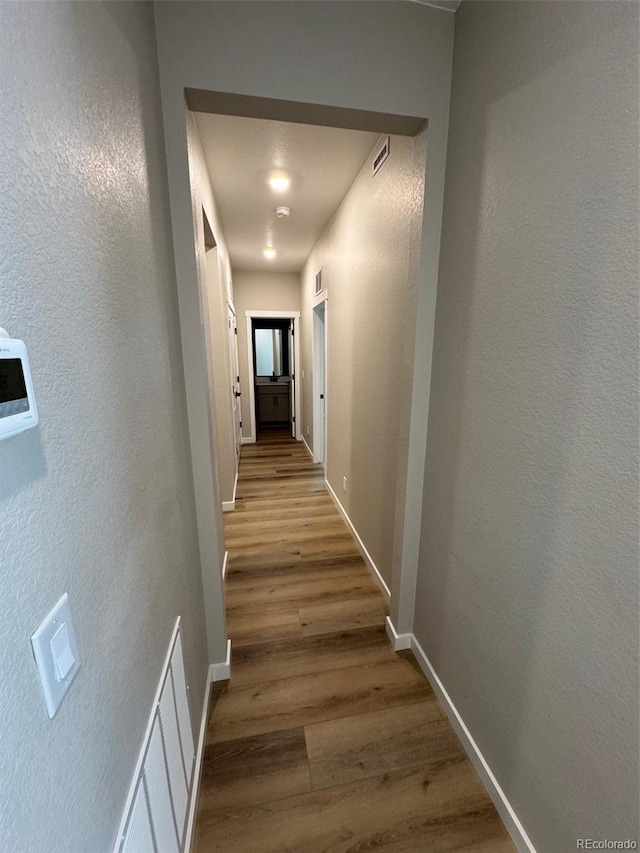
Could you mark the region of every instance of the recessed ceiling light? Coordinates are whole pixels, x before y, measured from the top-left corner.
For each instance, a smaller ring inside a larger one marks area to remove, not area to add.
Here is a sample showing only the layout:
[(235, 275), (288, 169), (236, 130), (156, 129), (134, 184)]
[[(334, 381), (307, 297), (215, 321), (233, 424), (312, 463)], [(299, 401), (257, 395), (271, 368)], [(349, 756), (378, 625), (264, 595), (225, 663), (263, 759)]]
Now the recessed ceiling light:
[(275, 259), (276, 255), (277, 254), (275, 249), (271, 247), (268, 247), (263, 250), (263, 255), (266, 259), (271, 260)]
[(290, 188), (291, 182), (287, 176), (282, 174), (273, 174), (268, 180), (271, 189), (278, 193), (284, 193)]

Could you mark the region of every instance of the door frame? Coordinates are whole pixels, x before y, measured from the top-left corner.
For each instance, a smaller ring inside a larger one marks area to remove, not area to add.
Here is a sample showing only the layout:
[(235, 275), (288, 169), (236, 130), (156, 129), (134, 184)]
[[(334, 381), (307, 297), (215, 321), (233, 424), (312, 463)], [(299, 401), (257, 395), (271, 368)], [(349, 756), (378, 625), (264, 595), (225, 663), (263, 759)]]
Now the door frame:
[[(327, 356), (328, 344), (328, 291), (324, 290), (312, 300), (312, 395), (313, 451), (313, 463), (323, 463), (326, 471), (327, 440), (327, 370), (328, 360)], [(324, 346), (322, 356), (322, 364), (320, 363), (321, 351), (317, 344), (317, 330), (318, 316), (316, 309), (323, 304)], [(319, 394), (324, 393), (323, 408), (319, 404)], [(318, 447), (316, 436), (320, 438), (322, 447)], [(322, 368), (323, 382), (320, 382), (320, 368)], [(323, 386), (321, 391), (319, 385)]]
[(247, 343), (250, 413), (250, 435), (242, 438), (242, 443), (255, 443), (257, 435), (255, 411), (255, 382), (252, 319), (257, 318), (289, 319), (293, 321), (294, 347), (294, 364), (291, 372), (294, 377), (292, 381), (295, 405), (294, 417), (295, 417), (293, 436), (296, 440), (300, 440), (300, 427), (301, 413), (299, 388), (300, 384), (296, 375), (300, 364), (300, 337), (299, 333), (300, 319), (300, 311), (245, 310), (245, 314), (247, 330)]
[[(237, 487), (239, 470), (240, 448), (242, 441), (242, 432), (241, 391), (237, 328), (237, 315), (235, 307), (229, 295), (226, 301), (229, 326), (228, 347), (229, 351), (231, 382), (231, 400), (233, 424), (234, 444), (236, 451), (236, 469), (232, 503), (227, 509), (234, 510)], [(233, 331), (231, 327), (231, 314), (233, 318)], [(239, 442), (237, 443), (237, 432), (239, 428)], [(223, 510), (227, 508), (223, 503)], [(237, 416), (233, 414), (235, 409)]]

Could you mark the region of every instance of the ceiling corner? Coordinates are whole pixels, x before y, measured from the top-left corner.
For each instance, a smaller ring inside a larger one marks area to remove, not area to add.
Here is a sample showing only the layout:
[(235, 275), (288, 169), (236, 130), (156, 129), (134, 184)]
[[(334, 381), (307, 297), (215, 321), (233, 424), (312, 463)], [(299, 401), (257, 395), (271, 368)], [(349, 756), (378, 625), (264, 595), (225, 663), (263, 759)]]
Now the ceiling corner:
[(432, 7), (438, 9), (455, 13), (458, 8), (461, 4), (462, 0), (410, 0), (408, 1)]

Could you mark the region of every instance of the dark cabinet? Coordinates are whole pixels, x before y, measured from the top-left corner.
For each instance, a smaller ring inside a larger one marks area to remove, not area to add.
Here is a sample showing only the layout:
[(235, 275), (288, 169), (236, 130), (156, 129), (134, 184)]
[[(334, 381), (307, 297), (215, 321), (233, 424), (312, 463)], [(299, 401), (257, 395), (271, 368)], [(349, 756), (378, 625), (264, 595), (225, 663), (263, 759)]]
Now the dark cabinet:
[(281, 385), (259, 385), (257, 389), (258, 393), (257, 397), (258, 401), (258, 419), (259, 423), (288, 423), (290, 419), (289, 386)]

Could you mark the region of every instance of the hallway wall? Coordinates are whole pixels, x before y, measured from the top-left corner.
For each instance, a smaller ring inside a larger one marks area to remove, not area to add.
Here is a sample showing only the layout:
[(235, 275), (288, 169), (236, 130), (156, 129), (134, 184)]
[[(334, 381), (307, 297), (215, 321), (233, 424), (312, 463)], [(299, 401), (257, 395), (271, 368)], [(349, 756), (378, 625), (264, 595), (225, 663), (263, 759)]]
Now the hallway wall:
[(300, 311), (301, 301), (300, 275), (290, 273), (237, 271), (234, 275), (234, 296), (236, 305), (238, 324), (238, 352), (241, 381), (243, 437), (250, 436), (250, 402), (249, 387), (251, 372), (249, 363), (245, 311), (250, 310), (289, 311)]
[[(389, 157), (376, 175), (371, 175), (377, 144), (305, 264), (303, 276), (302, 366), (304, 370), (303, 391), (303, 431), (313, 450), (313, 414), (312, 303), (315, 293), (315, 276), (320, 268), (328, 298), (326, 402), (327, 432), (326, 475), (388, 587), (391, 583), (392, 565), (400, 566), (412, 387), (418, 269), (423, 202), (426, 132), (415, 138), (392, 136)], [(343, 492), (342, 477), (347, 475), (347, 491)]]
[(638, 840), (638, 178), (638, 5), (634, 3), (463, 3), (457, 14), (452, 108), (438, 296), (421, 553), (415, 613), (415, 633), (539, 852), (576, 849), (576, 838)]
[[(113, 844), (175, 619), (181, 613), (193, 722), (199, 723), (208, 664), (193, 490), (190, 465), (165, 158), (152, 8), (146, 3), (0, 3), (0, 95), (3, 125), (0, 146), (0, 325), (27, 341), (41, 426), (0, 443), (0, 838), (3, 851), (109, 851)], [(54, 720), (48, 720), (30, 645), (30, 636), (65, 590), (69, 595), (82, 665)]]
[(219, 495), (221, 502), (233, 502), (237, 467), (231, 392), (231, 361), (229, 349), (229, 330), (227, 290), (223, 285), (217, 250), (213, 249), (206, 252), (204, 258), (210, 331), (210, 341), (212, 361), (212, 374), (216, 423), (216, 463), (219, 481)]
[[(210, 345), (209, 386), (213, 391), (213, 397), (209, 400), (215, 420), (215, 428), (211, 436), (213, 465), (217, 479), (218, 513), (223, 502), (232, 502), (236, 475), (236, 456), (232, 404), (230, 392), (231, 373), (228, 343), (227, 314), (228, 294), (232, 295), (231, 268), (226, 242), (213, 191), (195, 118), (190, 112), (187, 117), (187, 128), (189, 143), (189, 163), (195, 245), (200, 285), (206, 289), (209, 319)], [(206, 248), (202, 212), (203, 208), (216, 243), (216, 250), (210, 253)], [(219, 538), (220, 557), (222, 561), (224, 552), (223, 537)]]
[[(181, 300), (189, 301), (194, 282), (192, 238), (180, 224), (189, 211), (182, 188), (186, 180), (184, 119), (185, 88), (228, 95), (260, 98), (266, 112), (274, 100), (280, 107), (285, 100), (292, 116), (298, 104), (310, 105), (326, 118), (328, 106), (335, 120), (333, 109), (366, 111), (377, 115), (376, 130), (382, 131), (380, 113), (427, 118), (429, 153), (427, 167), (416, 315), (417, 327), (409, 434), (409, 457), (402, 548), (403, 573), (394, 572), (392, 611), (397, 630), (408, 631), (412, 623), (421, 515), (434, 322), (450, 94), (454, 14), (418, 3), (379, 0), (352, 2), (271, 2), (265, 0), (190, 2), (155, 2), (157, 35), (178, 283)], [(190, 320), (189, 334), (197, 333), (195, 313)]]

